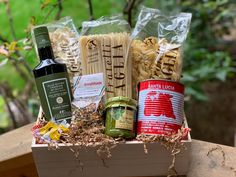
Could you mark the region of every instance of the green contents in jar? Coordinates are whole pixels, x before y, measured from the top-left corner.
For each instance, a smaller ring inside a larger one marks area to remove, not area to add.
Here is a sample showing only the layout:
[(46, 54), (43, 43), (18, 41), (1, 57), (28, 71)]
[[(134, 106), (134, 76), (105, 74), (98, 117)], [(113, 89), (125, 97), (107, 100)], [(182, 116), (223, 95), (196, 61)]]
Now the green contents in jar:
[(136, 121), (137, 101), (126, 97), (118, 96), (120, 97), (115, 97), (108, 99), (107, 103), (106, 104), (106, 123), (105, 134), (115, 138), (119, 137), (128, 138), (133, 138), (135, 137)]

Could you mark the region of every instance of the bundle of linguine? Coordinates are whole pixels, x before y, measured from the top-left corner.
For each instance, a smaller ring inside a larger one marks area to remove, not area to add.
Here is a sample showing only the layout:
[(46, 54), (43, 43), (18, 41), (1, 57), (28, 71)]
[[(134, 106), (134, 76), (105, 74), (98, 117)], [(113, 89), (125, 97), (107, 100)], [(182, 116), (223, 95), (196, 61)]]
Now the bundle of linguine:
[(80, 50), (83, 72), (82, 70), (83, 75), (85, 74), (104, 73), (106, 89), (106, 98), (114, 97), (119, 96), (133, 97), (131, 92), (132, 88), (131, 79), (131, 66), (132, 62), (130, 57), (129, 48), (131, 41), (130, 34), (125, 32), (116, 33), (102, 34), (93, 35), (81, 36), (79, 40), (80, 46)]

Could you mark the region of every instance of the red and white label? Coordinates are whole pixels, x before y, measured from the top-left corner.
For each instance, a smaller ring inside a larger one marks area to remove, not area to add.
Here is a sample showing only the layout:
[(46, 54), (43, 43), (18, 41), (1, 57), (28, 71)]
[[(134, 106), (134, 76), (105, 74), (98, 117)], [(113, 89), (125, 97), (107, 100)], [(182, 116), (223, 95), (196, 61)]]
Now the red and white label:
[(140, 83), (139, 92), (139, 98), (138, 127), (138, 131), (137, 129), (138, 134), (142, 133), (147, 134), (168, 134), (177, 131), (181, 127), (183, 119), (184, 107), (184, 86), (178, 83), (168, 81), (160, 80), (149, 80)]

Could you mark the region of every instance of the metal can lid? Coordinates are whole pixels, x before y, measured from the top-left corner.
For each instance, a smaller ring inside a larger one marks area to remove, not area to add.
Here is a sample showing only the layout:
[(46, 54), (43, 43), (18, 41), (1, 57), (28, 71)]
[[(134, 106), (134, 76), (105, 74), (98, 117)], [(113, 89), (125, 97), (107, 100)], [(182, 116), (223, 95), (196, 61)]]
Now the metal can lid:
[(134, 109), (136, 109), (137, 103), (137, 101), (133, 99), (127, 97), (121, 96), (116, 96), (118, 97), (113, 97), (108, 99), (106, 103), (106, 109), (111, 107), (124, 106), (130, 107)]

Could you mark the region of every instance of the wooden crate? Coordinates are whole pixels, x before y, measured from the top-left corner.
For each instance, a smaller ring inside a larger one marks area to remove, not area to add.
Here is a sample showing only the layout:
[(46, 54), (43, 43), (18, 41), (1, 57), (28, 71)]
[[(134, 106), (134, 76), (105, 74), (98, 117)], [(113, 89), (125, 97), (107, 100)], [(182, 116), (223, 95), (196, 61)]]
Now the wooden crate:
[[(143, 143), (136, 141), (132, 141), (117, 145), (118, 146), (111, 150), (112, 156), (111, 158), (102, 160), (96, 153), (97, 148), (89, 148), (74, 146), (66, 146), (63, 144), (58, 145), (60, 148), (56, 150), (48, 150), (48, 146), (44, 144), (36, 144), (34, 139), (31, 147), (35, 163), (40, 177), (77, 177), (81, 176), (86, 177), (111, 177), (134, 176), (156, 176), (167, 175), (167, 171), (172, 159), (170, 152), (158, 143), (151, 143), (147, 144), (148, 154), (144, 153)], [(176, 160), (176, 169), (179, 175), (186, 175), (189, 167), (191, 146), (191, 138), (189, 133), (187, 140), (183, 141), (187, 149), (178, 154)], [(75, 154), (71, 150), (71, 148), (75, 149), (79, 149), (79, 159), (76, 159)]]

